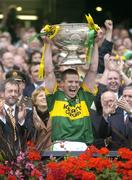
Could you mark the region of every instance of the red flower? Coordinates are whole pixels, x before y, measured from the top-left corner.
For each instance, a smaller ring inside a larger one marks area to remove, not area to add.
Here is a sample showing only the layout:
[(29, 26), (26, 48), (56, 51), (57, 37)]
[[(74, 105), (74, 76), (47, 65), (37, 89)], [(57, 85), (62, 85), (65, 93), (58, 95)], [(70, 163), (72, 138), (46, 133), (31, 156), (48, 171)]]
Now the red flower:
[(121, 149), (117, 149), (119, 150), (117, 151), (119, 155), (120, 155), (122, 159), (132, 159), (132, 151), (128, 150), (130, 149), (124, 148), (119, 148)]
[(41, 158), (40, 153), (34, 150), (30, 151), (28, 153), (28, 159), (30, 160), (37, 161), (41, 160)]
[(53, 169), (58, 168), (58, 163), (54, 162), (49, 162), (47, 165), (48, 168), (52, 168)]
[(88, 157), (93, 157), (91, 156), (95, 153), (98, 153), (98, 149), (94, 146), (92, 145), (90, 146), (89, 146), (85, 152), (86, 153)]
[(77, 169), (71, 174), (73, 175), (75, 179), (82, 179), (82, 177), (85, 172), (85, 171), (81, 169)]
[[(39, 152), (36, 151), (34, 146), (31, 141), (31, 145), (26, 152), (26, 154), (22, 153), (18, 157), (23, 161), (19, 162), (17, 161), (10, 162), (6, 162), (5, 160), (5, 164), (0, 164), (0, 175), (8, 180), (15, 180), (20, 177), (24, 179), (28, 176), (32, 177), (30, 178), (41, 179), (46, 178), (46, 180), (62, 180), (66, 179), (69, 180), (76, 179), (89, 180), (93, 180), (104, 177), (109, 177), (111, 178), (116, 176), (123, 179), (124, 180), (128, 180), (132, 179), (132, 152), (128, 149), (124, 148), (120, 148), (118, 151), (119, 157), (114, 158), (114, 159), (107, 156), (106, 156), (109, 152), (107, 148), (102, 148), (99, 150), (97, 149), (93, 146), (89, 147), (85, 152), (78, 157), (68, 157), (61, 161), (57, 162), (50, 162), (46, 164), (41, 161), (41, 156), (40, 156)], [(97, 153), (102, 154), (98, 157), (94, 157), (92, 154)], [(6, 165), (10, 164), (11, 168), (10, 168)], [(34, 161), (39, 161), (41, 162), (33, 162)], [(30, 166), (30, 168), (26, 167)], [(29, 161), (30, 159), (32, 162)]]
[(36, 177), (37, 178), (42, 176), (42, 174), (39, 170), (35, 168), (35, 170), (34, 168), (31, 172), (31, 176), (33, 177)]
[(0, 175), (4, 175), (5, 173), (6, 172), (2, 169), (0, 169)]
[(115, 166), (118, 168), (124, 168), (125, 164), (124, 162), (120, 161), (116, 161), (118, 160), (114, 161)]
[(7, 180), (16, 180), (16, 176), (11, 175), (9, 174), (7, 178)]
[(51, 173), (48, 173), (47, 178), (46, 176), (46, 180), (54, 180), (54, 179)]
[(132, 168), (132, 160), (130, 160), (125, 163), (125, 167), (124, 168), (128, 170), (131, 170)]
[(104, 170), (102, 169), (109, 168), (111, 169), (111, 165), (112, 167), (110, 160), (108, 159), (104, 159), (97, 157), (99, 158), (90, 158), (88, 162), (88, 166), (90, 169), (94, 169), (93, 168), (100, 172)]
[(128, 170), (130, 171), (126, 171), (123, 176), (122, 179), (123, 180), (131, 180), (132, 178), (132, 170)]
[(82, 180), (95, 180), (96, 178), (95, 174), (92, 172), (84, 172), (82, 178)]
[(34, 143), (32, 141), (28, 141), (27, 144), (28, 147), (33, 148), (35, 147)]
[(110, 152), (109, 151), (106, 147), (104, 147), (99, 150), (99, 154), (106, 155)]
[(88, 160), (91, 156), (90, 157), (85, 153), (81, 154), (80, 153), (79, 158), (83, 160)]
[(3, 165), (0, 164), (0, 174), (3, 175), (11, 169), (7, 166)]
[(48, 174), (46, 178), (46, 180), (48, 179), (49, 180), (62, 180), (66, 179), (66, 175), (64, 170), (60, 167), (58, 165), (58, 168), (48, 169)]

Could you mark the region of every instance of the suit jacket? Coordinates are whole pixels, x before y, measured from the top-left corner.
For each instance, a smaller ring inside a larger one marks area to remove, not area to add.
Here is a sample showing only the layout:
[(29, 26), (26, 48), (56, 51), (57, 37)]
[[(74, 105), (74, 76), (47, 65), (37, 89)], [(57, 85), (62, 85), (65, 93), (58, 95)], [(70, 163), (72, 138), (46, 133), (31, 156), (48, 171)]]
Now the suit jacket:
[[(108, 120), (108, 122), (102, 117), (100, 125), (99, 132), (101, 137), (104, 138), (111, 136), (112, 138), (112, 140), (109, 146), (110, 149), (115, 150), (121, 147), (126, 147), (132, 149), (132, 129), (130, 129), (131, 126), (132, 128), (132, 122), (129, 121), (129, 125), (129, 129), (127, 129), (124, 119), (124, 111), (122, 109), (118, 108), (117, 108), (116, 112), (110, 116), (107, 120)], [(130, 142), (131, 139), (131, 144)]]
[(25, 88), (23, 92), (23, 95), (26, 96), (31, 97), (32, 93), (35, 89), (35, 87), (33, 83), (29, 83), (31, 84), (28, 84)]
[[(18, 108), (16, 105), (15, 112), (16, 128), (17, 141), (18, 140), (19, 140), (23, 141), (25, 136), (25, 140), (30, 139), (34, 129), (32, 121), (32, 111), (28, 110), (27, 111), (24, 124), (22, 126), (19, 124), (18, 115)], [(5, 123), (0, 120), (0, 124), (2, 132), (1, 132), (4, 138), (5, 137), (10, 143), (12, 140), (14, 135), (13, 134), (14, 130), (9, 116), (6, 112), (5, 119), (6, 119), (6, 123)]]
[(92, 127), (94, 139), (94, 146), (96, 146), (98, 148), (104, 147), (105, 145), (104, 140), (105, 138), (100, 135), (100, 125), (102, 122), (101, 123), (102, 119), (102, 115), (101, 117), (95, 110), (91, 109), (90, 112), (91, 119), (92, 123)]
[(126, 135), (128, 139), (128, 142), (131, 147), (132, 150), (132, 114), (130, 115), (128, 115), (128, 120), (126, 124)]

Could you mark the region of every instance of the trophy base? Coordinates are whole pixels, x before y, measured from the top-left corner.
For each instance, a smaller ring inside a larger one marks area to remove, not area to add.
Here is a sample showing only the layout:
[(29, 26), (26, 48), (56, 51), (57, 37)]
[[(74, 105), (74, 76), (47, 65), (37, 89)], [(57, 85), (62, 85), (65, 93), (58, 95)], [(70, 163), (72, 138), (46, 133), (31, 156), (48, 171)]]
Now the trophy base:
[(62, 61), (59, 65), (61, 66), (62, 65), (82, 65), (87, 64), (80, 59), (74, 59), (70, 58), (72, 59), (66, 59)]

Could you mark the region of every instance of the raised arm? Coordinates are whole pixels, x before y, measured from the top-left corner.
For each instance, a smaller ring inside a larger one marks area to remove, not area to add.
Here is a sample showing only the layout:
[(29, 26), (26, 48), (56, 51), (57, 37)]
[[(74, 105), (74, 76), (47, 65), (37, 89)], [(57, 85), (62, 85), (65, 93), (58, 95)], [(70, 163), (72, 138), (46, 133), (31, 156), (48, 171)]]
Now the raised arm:
[(54, 90), (57, 82), (56, 79), (54, 72), (54, 68), (52, 60), (52, 56), (51, 41), (47, 38), (45, 38), (46, 47), (45, 56), (45, 63), (44, 67), (45, 75), (45, 86), (47, 90), (51, 93), (53, 93)]
[(105, 20), (105, 24), (104, 22), (106, 28), (106, 32), (105, 39), (110, 42), (112, 42), (112, 38), (113, 28), (113, 24), (112, 20)]
[(104, 22), (106, 29), (106, 31), (105, 38), (100, 48), (99, 49), (99, 60), (98, 71), (99, 73), (103, 73), (105, 67), (104, 66), (105, 63), (104, 60), (105, 62), (104, 58), (105, 54), (109, 53), (110, 54), (111, 54), (113, 45), (112, 38), (113, 26), (113, 22), (110, 20), (105, 20), (105, 24)]
[(93, 51), (92, 56), (92, 60), (87, 73), (86, 74), (85, 79), (84, 77), (84, 82), (85, 86), (86, 86), (91, 90), (89, 91), (94, 92), (94, 88), (96, 84), (96, 80), (95, 82), (97, 72), (98, 62), (98, 42), (97, 44), (98, 40), (98, 34), (100, 33), (99, 31), (95, 40)]

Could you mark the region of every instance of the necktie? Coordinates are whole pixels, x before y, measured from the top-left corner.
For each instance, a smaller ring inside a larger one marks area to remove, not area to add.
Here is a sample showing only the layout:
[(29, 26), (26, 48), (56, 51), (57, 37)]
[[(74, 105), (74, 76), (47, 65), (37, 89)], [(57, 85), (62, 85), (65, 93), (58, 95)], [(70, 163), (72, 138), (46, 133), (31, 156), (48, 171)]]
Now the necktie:
[(10, 106), (7, 110), (7, 112), (10, 118), (11, 123), (13, 127), (14, 135), (14, 139), (16, 142), (17, 137), (16, 139), (16, 121), (14, 116), (13, 115), (13, 108), (11, 107)]

